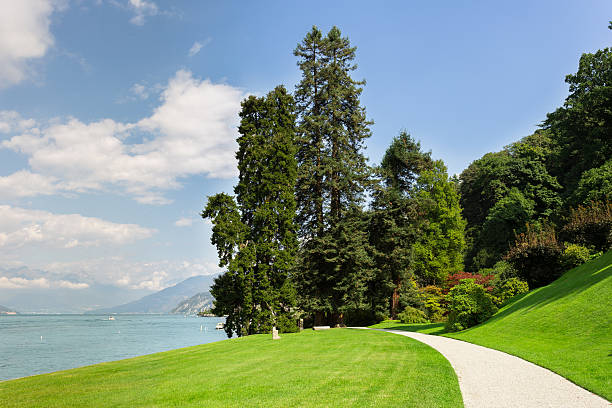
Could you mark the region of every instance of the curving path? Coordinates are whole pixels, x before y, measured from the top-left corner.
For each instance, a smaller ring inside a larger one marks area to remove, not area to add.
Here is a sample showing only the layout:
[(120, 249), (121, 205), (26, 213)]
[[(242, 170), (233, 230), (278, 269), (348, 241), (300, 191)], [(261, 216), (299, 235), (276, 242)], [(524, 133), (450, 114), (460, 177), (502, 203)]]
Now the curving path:
[(557, 408), (583, 407), (587, 408), (611, 408), (612, 404), (600, 397), (578, 386), (566, 379), (546, 369), (514, 356), (492, 349), (450, 338), (419, 333), (391, 330), (382, 330), (413, 338), (432, 347), (445, 356), (457, 373), (459, 384), (462, 394), (465, 408), (542, 408), (546, 407)]

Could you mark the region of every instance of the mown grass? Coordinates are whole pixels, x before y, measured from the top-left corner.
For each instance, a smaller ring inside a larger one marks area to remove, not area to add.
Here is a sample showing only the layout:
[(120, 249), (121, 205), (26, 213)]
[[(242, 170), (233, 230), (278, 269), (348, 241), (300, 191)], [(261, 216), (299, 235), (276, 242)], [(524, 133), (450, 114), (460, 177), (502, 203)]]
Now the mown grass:
[(272, 341), (271, 335), (251, 336), (145, 356), (4, 382), (0, 382), (0, 407), (257, 407), (261, 406), (296, 407), (330, 406), (423, 407), (462, 407), (462, 400), (456, 375), (448, 362), (437, 351), (412, 339), (381, 332), (344, 329), (335, 329), (321, 332), (305, 331), (299, 334), (283, 334), (281, 340)]
[[(612, 250), (602, 256), (567, 272), (560, 278), (546, 287), (539, 288), (514, 299), (490, 319), (482, 324), (461, 332), (442, 335), (493, 348), (517, 356), (549, 369), (579, 385), (607, 399), (612, 402)], [(418, 325), (404, 325), (397, 321), (387, 321), (372, 327), (440, 334), (444, 333), (443, 324)]]

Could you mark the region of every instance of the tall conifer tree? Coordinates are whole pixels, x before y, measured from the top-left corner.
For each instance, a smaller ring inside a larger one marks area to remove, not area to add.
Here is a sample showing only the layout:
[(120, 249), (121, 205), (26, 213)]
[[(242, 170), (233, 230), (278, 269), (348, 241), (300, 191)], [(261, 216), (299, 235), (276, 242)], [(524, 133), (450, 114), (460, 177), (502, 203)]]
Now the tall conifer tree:
[(297, 246), (297, 238), (294, 220), (296, 208), (294, 191), (297, 172), (295, 139), (295, 119), (293, 99), (283, 87), (278, 87), (265, 97), (258, 98), (251, 96), (242, 103), (239, 148), (237, 155), (240, 180), (234, 190), (237, 199), (222, 193), (211, 197), (201, 216), (212, 219), (213, 225), (212, 243), (217, 246), (221, 266), (227, 266), (227, 272), (217, 279), (211, 290), (215, 300), (215, 311), (219, 314), (227, 314), (226, 331), (229, 336), (269, 332), (274, 325), (282, 324), (294, 302), (289, 280), (289, 271), (293, 268)]
[(300, 230), (303, 241), (300, 266), (298, 270), (302, 306), (306, 311), (315, 313), (316, 323), (340, 323), (349, 303), (356, 307), (361, 303), (360, 297), (371, 266), (367, 245), (367, 237), (359, 232), (363, 194), (368, 185), (371, 172), (363, 152), (365, 139), (370, 136), (370, 125), (359, 99), (365, 82), (352, 80), (351, 72), (355, 70), (355, 49), (337, 27), (333, 27), (325, 38), (317, 27), (313, 27), (293, 53), (299, 58), (298, 65), (302, 71), (302, 81), (297, 85), (296, 98), (298, 109), (298, 178), (296, 192)]

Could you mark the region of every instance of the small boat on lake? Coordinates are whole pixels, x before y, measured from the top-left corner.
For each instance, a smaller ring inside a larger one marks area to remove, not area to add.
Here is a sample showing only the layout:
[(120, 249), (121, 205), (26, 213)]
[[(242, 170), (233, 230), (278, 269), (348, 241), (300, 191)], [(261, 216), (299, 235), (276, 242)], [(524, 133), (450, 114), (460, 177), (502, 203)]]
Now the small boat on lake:
[(112, 316), (110, 316), (109, 315), (108, 320), (114, 320), (116, 319)]
[(215, 328), (218, 330), (220, 330), (224, 329), (224, 324), (223, 322), (219, 322), (219, 324), (218, 322)]

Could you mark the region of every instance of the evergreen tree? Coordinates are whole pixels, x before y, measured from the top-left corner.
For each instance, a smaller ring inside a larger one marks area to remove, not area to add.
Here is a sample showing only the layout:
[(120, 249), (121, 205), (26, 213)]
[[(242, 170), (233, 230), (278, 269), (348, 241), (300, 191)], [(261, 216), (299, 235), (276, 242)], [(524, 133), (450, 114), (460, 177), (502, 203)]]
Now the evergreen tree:
[(283, 87), (278, 87), (265, 97), (258, 98), (251, 96), (242, 103), (238, 157), (239, 181), (234, 190), (236, 198), (223, 194), (210, 197), (202, 216), (211, 219), (214, 224), (212, 242), (217, 246), (221, 266), (227, 266), (227, 271), (216, 280), (211, 290), (215, 300), (215, 313), (227, 315), (226, 331), (229, 337), (235, 332), (238, 336), (269, 332), (282, 316), (288, 314), (293, 303), (289, 272), (293, 268), (297, 246), (296, 228), (294, 222), (296, 207), (294, 193), (297, 172), (295, 143), (295, 116), (292, 98)]
[(404, 131), (394, 139), (384, 155), (379, 171), (382, 181), (382, 187), (374, 192), (369, 228), (370, 242), (375, 249), (376, 277), (371, 283), (369, 294), (374, 311), (379, 314), (388, 315), (395, 319), (400, 310), (400, 294), (404, 285), (413, 275), (412, 262), (413, 245), (417, 241), (425, 220), (421, 215), (419, 201), (415, 197), (415, 188), (417, 179), (422, 172), (432, 168), (431, 152), (422, 152), (419, 142), (415, 142), (408, 133)]
[(363, 154), (365, 139), (370, 136), (370, 125), (359, 99), (365, 81), (354, 81), (350, 75), (355, 68), (355, 48), (350, 46), (349, 40), (334, 26), (324, 38), (318, 28), (313, 27), (293, 53), (299, 57), (298, 65), (302, 71), (302, 79), (296, 89), (296, 100), (298, 108), (298, 178), (296, 190), (300, 235), (304, 238), (298, 271), (302, 307), (308, 312), (315, 312), (317, 323), (341, 323), (347, 293), (343, 290), (347, 275), (357, 279), (350, 266), (341, 262), (359, 258), (367, 264), (360, 254), (368, 254), (367, 239), (358, 240), (359, 244), (349, 245), (354, 254), (341, 256), (340, 243), (343, 229), (359, 221), (364, 192), (368, 185), (371, 171)]

